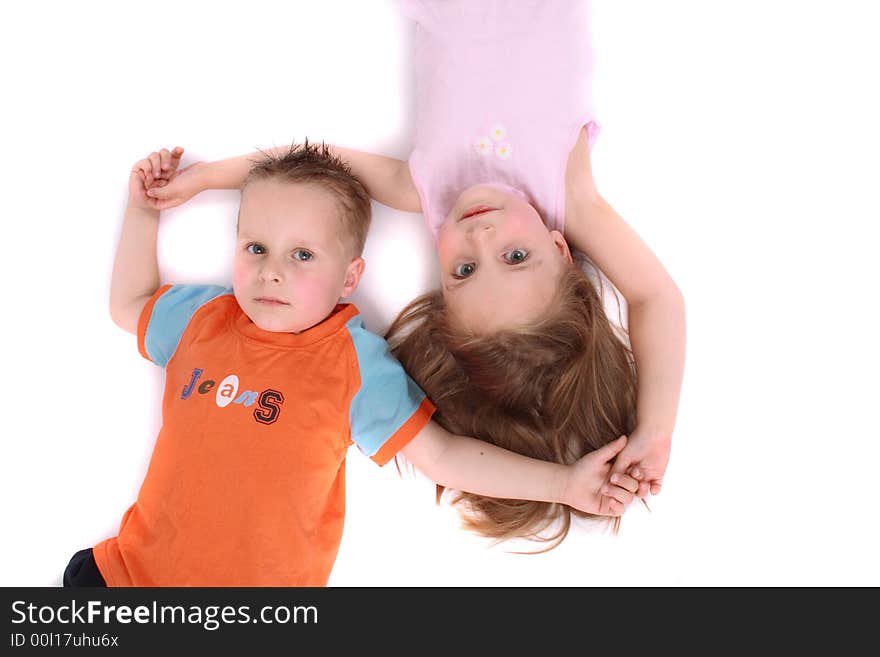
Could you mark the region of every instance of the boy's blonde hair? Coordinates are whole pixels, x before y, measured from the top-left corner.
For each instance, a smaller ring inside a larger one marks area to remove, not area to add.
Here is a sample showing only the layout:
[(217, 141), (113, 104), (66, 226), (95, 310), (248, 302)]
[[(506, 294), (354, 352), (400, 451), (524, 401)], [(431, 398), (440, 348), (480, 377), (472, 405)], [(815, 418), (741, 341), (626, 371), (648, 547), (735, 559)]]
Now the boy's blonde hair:
[[(440, 292), (426, 294), (406, 306), (386, 333), (392, 351), (437, 407), (434, 419), (451, 433), (472, 436), (533, 458), (568, 464), (623, 435), (629, 435), (635, 426), (636, 374), (632, 354), (621, 332), (607, 318), (600, 292), (578, 264), (572, 264), (560, 277), (558, 289), (543, 318), (530, 326), (504, 330), (491, 335), (476, 335), (465, 331), (452, 320)], [(557, 546), (568, 533), (572, 515), (588, 515), (563, 505), (532, 501), (500, 499), (459, 492), (453, 502), (465, 504), (464, 525), (482, 534), (500, 540), (522, 537), (545, 543), (544, 552)], [(609, 520), (613, 532), (617, 532), (619, 517)]]
[(337, 200), (342, 238), (351, 251), (352, 258), (361, 257), (371, 220), (370, 197), (361, 182), (353, 175), (349, 166), (340, 158), (332, 153), (327, 144), (312, 144), (306, 139), (303, 144), (292, 144), (287, 153), (279, 156), (263, 152), (264, 157), (253, 166), (242, 184), (241, 191), (253, 181), (270, 179), (290, 183), (303, 183), (316, 185), (331, 193)]

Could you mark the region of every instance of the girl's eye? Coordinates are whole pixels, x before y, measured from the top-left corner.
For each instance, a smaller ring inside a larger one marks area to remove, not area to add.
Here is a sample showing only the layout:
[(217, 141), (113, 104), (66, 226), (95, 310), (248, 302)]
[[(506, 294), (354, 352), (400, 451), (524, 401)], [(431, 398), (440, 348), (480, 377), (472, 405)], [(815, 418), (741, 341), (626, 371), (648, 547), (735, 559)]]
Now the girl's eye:
[(293, 258), (297, 260), (305, 262), (310, 261), (314, 257), (312, 253), (304, 249), (298, 249), (293, 252)]
[(472, 275), (475, 271), (476, 267), (475, 263), (463, 263), (456, 267), (453, 273), (453, 277), (457, 279), (463, 279), (468, 277)]
[(504, 259), (510, 264), (518, 264), (523, 262), (527, 259), (529, 255), (528, 251), (521, 249), (514, 249), (504, 254)]
[(246, 250), (250, 253), (255, 255), (259, 255), (265, 253), (265, 249), (260, 245), (255, 243), (247, 244)]

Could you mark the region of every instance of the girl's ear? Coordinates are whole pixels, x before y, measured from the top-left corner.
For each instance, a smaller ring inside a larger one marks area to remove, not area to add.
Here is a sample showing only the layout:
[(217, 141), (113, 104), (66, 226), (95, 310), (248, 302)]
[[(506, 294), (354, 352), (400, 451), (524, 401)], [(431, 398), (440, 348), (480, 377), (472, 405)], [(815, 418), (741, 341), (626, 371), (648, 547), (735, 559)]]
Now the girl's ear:
[(567, 262), (572, 263), (573, 261), (568, 244), (561, 232), (557, 230), (551, 230), (550, 234), (554, 244), (561, 256), (567, 260)]
[(348, 297), (356, 290), (364, 270), (365, 266), (365, 262), (362, 257), (358, 257), (351, 262), (347, 269), (341, 297)]

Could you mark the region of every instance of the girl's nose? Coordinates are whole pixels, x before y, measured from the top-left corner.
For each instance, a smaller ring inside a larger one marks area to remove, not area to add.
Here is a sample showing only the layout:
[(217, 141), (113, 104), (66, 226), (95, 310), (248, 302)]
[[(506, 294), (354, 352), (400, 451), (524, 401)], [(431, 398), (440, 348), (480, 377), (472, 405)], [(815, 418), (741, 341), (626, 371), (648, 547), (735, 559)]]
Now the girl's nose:
[(490, 234), (494, 231), (494, 225), (489, 222), (484, 222), (486, 223), (475, 224), (469, 227), (468, 232), (470, 234), (475, 234), (479, 235), (486, 236)]

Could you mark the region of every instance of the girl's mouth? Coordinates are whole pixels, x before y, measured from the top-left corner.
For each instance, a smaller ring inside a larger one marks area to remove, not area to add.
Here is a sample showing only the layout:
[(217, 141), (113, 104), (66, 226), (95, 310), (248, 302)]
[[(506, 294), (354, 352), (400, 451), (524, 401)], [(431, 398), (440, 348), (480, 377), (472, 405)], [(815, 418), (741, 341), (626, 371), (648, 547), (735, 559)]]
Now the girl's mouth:
[(498, 209), (489, 206), (483, 205), (478, 205), (470, 208), (465, 211), (459, 219), (461, 221), (484, 213), (494, 211)]

